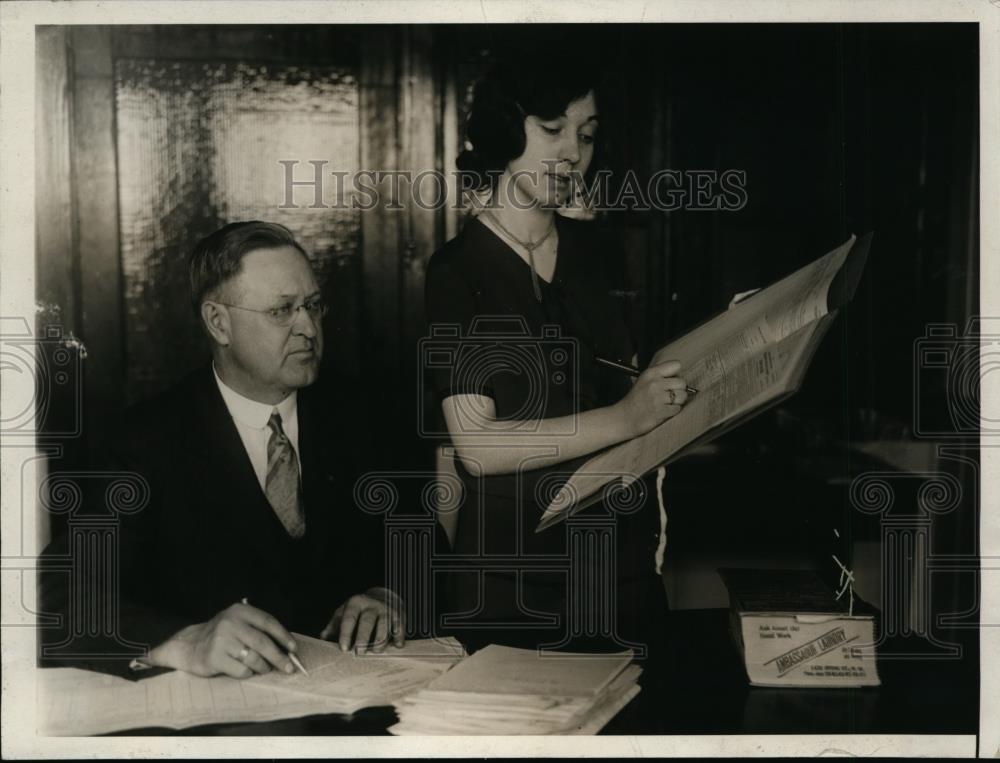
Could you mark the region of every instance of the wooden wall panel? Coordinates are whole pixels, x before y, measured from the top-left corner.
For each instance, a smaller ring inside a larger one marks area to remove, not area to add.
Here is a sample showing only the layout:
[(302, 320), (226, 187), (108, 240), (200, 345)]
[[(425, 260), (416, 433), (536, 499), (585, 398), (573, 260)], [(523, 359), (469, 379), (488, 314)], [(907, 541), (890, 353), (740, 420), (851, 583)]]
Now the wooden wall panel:
[(63, 332), (78, 331), (78, 305), (76, 291), (77, 272), (73, 238), (74, 220), (71, 181), (71, 151), (72, 116), (70, 60), (67, 47), (67, 31), (65, 27), (38, 27), (36, 32), (35, 219), (36, 251), (36, 301), (59, 306)]
[[(433, 64), (433, 29), (424, 26), (406, 29), (405, 58), (403, 62), (401, 117), (402, 125), (402, 163), (417, 183), (408, 199), (406, 229), (406, 245), (403, 274), (404, 302), (404, 327), (423, 324), (423, 283), (426, 266), (433, 252), (443, 243), (441, 224), (444, 210), (425, 206), (433, 203), (439, 192), (437, 182), (428, 178), (419, 179), (421, 173), (440, 172), (440, 154), (438, 150), (439, 122), (439, 91)], [(423, 202), (417, 204), (417, 194)]]
[[(375, 458), (382, 464), (391, 463), (396, 446), (392, 438), (386, 435), (400, 409), (399, 392), (391, 393), (400, 370), (400, 250), (402, 238), (401, 217), (398, 211), (385, 208), (392, 182), (386, 180), (378, 184), (369, 179), (368, 185), (377, 185), (379, 202), (374, 208), (362, 212), (361, 221), (363, 284), (362, 288), (364, 340), (362, 375), (370, 401), (369, 424), (378, 432)], [(400, 168), (398, 110), (398, 55), (400, 30), (368, 27), (360, 31), (362, 54), (360, 62), (360, 165), (363, 172), (392, 171)]]
[[(364, 172), (407, 170), (409, 174), (399, 181), (396, 194), (389, 178), (378, 184), (379, 204), (362, 214), (362, 235), (364, 279), (364, 319), (369, 351), (367, 367), (381, 371), (369, 383), (369, 395), (378, 402), (372, 409), (372, 426), (393, 434), (382, 438), (382, 462), (413, 468), (429, 467), (431, 456), (423, 451), (417, 428), (416, 394), (422, 378), (417, 357), (417, 342), (424, 332), (423, 278), (430, 256), (444, 241), (444, 211), (440, 208), (423, 208), (415, 202), (411, 182), (420, 172), (441, 171), (441, 87), (434, 61), (434, 30), (426, 27), (399, 27), (391, 29), (365, 29), (361, 39), (361, 167)], [(429, 203), (437, 194), (435, 181), (424, 180), (420, 190)]]
[(72, 167), (77, 215), (76, 232), (80, 270), (81, 336), (89, 351), (85, 369), (86, 408), (83, 420), (88, 431), (99, 435), (97, 423), (116, 406), (124, 381), (124, 368), (121, 299), (121, 277), (117, 209), (117, 168), (114, 129), (114, 94), (110, 31), (108, 27), (74, 27), (71, 32), (74, 68)]
[(439, 33), (436, 40), (437, 53), (441, 61), (440, 79), (441, 95), (440, 128), (441, 132), (440, 161), (441, 169), (449, 183), (449, 202), (443, 214), (443, 238), (445, 242), (458, 235), (460, 228), (460, 216), (457, 207), (459, 200), (459, 189), (455, 175), (457, 158), (464, 133), (464, 124), (461, 123), (460, 94), (458, 87), (457, 64), (457, 50), (450, 35), (446, 36)]
[[(166, 58), (178, 60), (245, 60), (250, 56), (256, 61), (315, 64), (325, 62), (339, 63), (356, 60), (359, 53), (359, 35), (355, 26), (301, 25), (120, 25), (112, 29), (114, 56), (128, 58)], [(381, 35), (392, 35), (392, 30), (382, 29)]]
[[(423, 380), (423, 370), (417, 354), (418, 341), (425, 333), (424, 282), (427, 264), (434, 251), (443, 244), (444, 212), (436, 198), (443, 190), (436, 179), (441, 177), (439, 142), (440, 131), (439, 88), (433, 63), (433, 29), (423, 26), (407, 28), (401, 87), (401, 117), (403, 141), (402, 166), (410, 171), (413, 186), (407, 200), (405, 228), (405, 243), (401, 273), (402, 305), (402, 326), (401, 351), (403, 358), (400, 380), (403, 389), (418, 391)], [(411, 404), (399, 420), (416, 454), (421, 452), (416, 407)], [(421, 400), (416, 394), (410, 394), (410, 400)]]
[[(361, 171), (391, 171), (398, 168), (399, 161), (397, 121), (396, 45), (392, 33), (365, 31), (364, 35), (368, 38), (360, 70), (361, 148)], [(398, 342), (400, 216), (381, 203), (362, 214), (362, 233), (364, 256), (365, 321), (370, 333), (383, 337), (386, 358), (394, 358)], [(377, 186), (383, 203), (392, 184), (386, 180)]]

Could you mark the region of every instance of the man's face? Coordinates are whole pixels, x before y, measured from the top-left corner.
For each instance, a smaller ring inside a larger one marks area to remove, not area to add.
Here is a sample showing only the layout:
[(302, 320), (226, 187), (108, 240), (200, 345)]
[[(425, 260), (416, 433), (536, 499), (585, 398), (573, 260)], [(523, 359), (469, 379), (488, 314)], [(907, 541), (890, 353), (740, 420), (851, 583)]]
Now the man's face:
[[(226, 350), (227, 364), (240, 393), (263, 402), (278, 402), (294, 390), (310, 385), (317, 379), (323, 347), (321, 317), (311, 317), (306, 308), (294, 310), (321, 294), (308, 260), (291, 245), (252, 251), (243, 257), (241, 272), (224, 286), (225, 301), (237, 306), (224, 308), (229, 312), (230, 343)], [(283, 327), (268, 311), (291, 313), (291, 323)]]

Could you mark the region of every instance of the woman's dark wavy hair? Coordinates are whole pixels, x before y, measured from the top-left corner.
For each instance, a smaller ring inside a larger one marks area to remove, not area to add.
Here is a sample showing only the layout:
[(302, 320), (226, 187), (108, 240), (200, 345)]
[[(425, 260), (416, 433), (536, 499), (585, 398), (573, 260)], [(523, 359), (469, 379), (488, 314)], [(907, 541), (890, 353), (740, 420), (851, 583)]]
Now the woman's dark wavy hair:
[[(473, 92), (473, 100), (466, 124), (467, 149), (458, 156), (456, 163), (462, 178), (462, 188), (480, 190), (493, 186), (509, 162), (524, 153), (526, 140), (524, 121), (528, 115), (545, 120), (555, 119), (564, 114), (568, 105), (593, 90), (600, 109), (605, 74), (589, 55), (582, 56), (578, 45), (571, 46), (565, 42), (543, 39), (530, 52), (509, 50), (476, 85)], [(600, 152), (599, 139), (587, 176), (595, 170)]]

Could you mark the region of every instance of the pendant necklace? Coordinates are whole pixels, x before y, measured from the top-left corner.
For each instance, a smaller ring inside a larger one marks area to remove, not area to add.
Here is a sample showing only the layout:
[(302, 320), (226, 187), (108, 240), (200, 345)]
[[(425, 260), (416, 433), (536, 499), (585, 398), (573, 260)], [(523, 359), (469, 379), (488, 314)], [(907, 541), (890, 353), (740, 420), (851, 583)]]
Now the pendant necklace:
[(548, 230), (535, 242), (521, 240), (503, 225), (491, 210), (485, 210), (483, 214), (489, 215), (491, 219), (504, 235), (527, 251), (528, 255), (534, 293), (537, 301), (542, 303), (542, 293), (533, 252), (547, 240), (555, 229), (555, 219), (553, 215)]

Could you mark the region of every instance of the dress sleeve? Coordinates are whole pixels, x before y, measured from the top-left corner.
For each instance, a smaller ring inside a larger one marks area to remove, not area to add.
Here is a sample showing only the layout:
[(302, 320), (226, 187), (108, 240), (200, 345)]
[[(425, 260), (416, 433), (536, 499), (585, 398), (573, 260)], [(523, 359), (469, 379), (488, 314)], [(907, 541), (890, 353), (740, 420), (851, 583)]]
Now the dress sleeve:
[(439, 253), (431, 261), (425, 279), (425, 308), (428, 324), (424, 346), (421, 356), (425, 371), (439, 401), (453, 395), (472, 394), (494, 397), (493, 388), (487, 373), (479, 373), (481, 364), (476, 361), (481, 344), (470, 336), (479, 308), (476, 290), (465, 275)]

